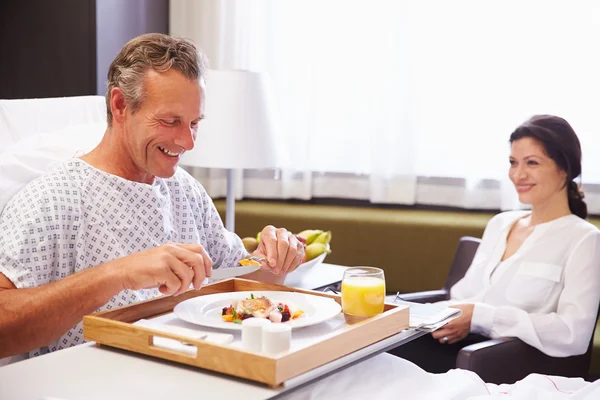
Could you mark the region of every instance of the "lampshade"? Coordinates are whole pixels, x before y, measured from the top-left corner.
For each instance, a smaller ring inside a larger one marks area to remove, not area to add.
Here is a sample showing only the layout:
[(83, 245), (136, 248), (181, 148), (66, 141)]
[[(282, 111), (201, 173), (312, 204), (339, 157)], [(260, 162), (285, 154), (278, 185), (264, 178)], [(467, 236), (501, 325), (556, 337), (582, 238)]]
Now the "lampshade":
[(238, 70), (209, 70), (206, 75), (206, 82), (204, 120), (200, 122), (194, 149), (183, 154), (179, 164), (187, 166), (232, 169), (261, 169), (283, 167), (287, 165), (287, 153), (281, 135), (278, 134), (275, 108), (268, 78), (264, 74)]

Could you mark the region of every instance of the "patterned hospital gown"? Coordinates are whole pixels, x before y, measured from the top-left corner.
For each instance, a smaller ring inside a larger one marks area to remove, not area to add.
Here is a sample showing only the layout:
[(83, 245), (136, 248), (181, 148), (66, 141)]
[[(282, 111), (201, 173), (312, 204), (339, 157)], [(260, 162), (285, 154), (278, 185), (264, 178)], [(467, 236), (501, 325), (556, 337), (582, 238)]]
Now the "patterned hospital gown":
[[(31, 288), (41, 286), (103, 263), (170, 242), (202, 244), (211, 256), (215, 268), (231, 266), (247, 254), (239, 237), (225, 229), (212, 201), (202, 186), (180, 167), (173, 177), (166, 179), (156, 178), (152, 185), (129, 181), (99, 170), (79, 159), (73, 159), (54, 166), (43, 176), (30, 183), (11, 200), (0, 217), (0, 271), (19, 288)], [(27, 356), (32, 357), (83, 343), (83, 331), (81, 321), (53, 343), (30, 352)], [(97, 311), (119, 307), (159, 296), (158, 289), (143, 290), (123, 290)]]

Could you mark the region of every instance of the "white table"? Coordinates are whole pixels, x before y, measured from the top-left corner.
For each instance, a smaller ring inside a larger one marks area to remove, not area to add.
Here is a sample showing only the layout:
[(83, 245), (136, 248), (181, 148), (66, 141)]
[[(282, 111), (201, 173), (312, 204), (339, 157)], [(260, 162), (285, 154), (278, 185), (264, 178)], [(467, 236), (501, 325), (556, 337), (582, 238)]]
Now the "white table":
[(293, 272), (287, 275), (284, 281), (284, 285), (306, 289), (312, 289), (316, 290), (323, 289), (327, 287), (337, 287), (342, 280), (344, 272), (348, 267), (339, 265), (323, 263), (318, 265), (317, 265), (305, 272), (298, 273), (302, 271)]
[(92, 342), (0, 368), (0, 400), (39, 400), (50, 397), (66, 400), (145, 400), (232, 399), (256, 400), (293, 397), (293, 389), (321, 378), (401, 344), (422, 336), (423, 332), (407, 330), (286, 382), (282, 388), (272, 389), (257, 383), (134, 353), (106, 347), (96, 347)]
[[(286, 382), (282, 387), (274, 389), (249, 381), (130, 352), (89, 343), (10, 365), (0, 368), (0, 400), (39, 400), (52, 397), (64, 400), (113, 400), (192, 399), (205, 398), (259, 400), (293, 396), (293, 389), (335, 373), (342, 369), (424, 335), (424, 333), (411, 330), (406, 330)], [(346, 267), (329, 264), (323, 264), (300, 277), (285, 282), (297, 287), (310, 288), (322, 287), (339, 283)]]

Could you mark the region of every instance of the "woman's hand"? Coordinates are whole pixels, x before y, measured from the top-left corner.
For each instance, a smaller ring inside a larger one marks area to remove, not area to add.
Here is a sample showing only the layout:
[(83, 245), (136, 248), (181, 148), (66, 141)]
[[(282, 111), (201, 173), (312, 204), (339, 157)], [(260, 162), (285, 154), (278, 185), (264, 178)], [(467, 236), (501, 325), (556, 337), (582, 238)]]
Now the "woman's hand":
[(451, 321), (441, 328), (433, 332), (432, 332), (433, 339), (438, 339), (441, 344), (452, 344), (463, 340), (470, 332), (471, 322), (474, 308), (474, 304), (464, 304), (462, 305), (454, 305), (449, 307), (463, 310), (461, 316)]

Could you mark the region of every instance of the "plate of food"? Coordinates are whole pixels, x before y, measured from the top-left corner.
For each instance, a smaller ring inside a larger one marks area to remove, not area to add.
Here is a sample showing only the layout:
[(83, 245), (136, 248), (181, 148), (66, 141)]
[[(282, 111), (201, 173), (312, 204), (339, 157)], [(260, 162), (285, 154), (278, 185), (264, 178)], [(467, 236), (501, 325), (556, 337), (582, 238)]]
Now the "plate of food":
[(292, 329), (314, 325), (333, 318), (341, 312), (341, 306), (333, 299), (325, 297), (293, 292), (273, 291), (238, 292), (220, 293), (192, 298), (177, 304), (174, 311), (178, 318), (193, 324), (209, 327), (228, 330), (241, 330), (241, 323), (244, 318), (266, 318), (275, 323), (282, 323), (289, 324)]

